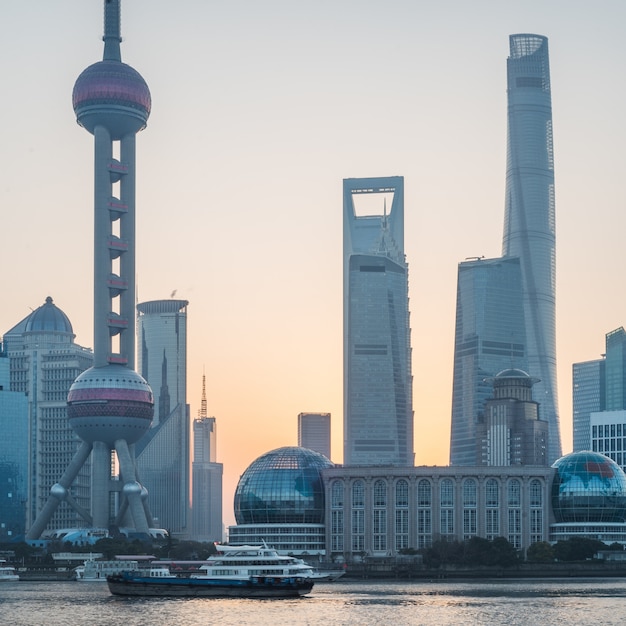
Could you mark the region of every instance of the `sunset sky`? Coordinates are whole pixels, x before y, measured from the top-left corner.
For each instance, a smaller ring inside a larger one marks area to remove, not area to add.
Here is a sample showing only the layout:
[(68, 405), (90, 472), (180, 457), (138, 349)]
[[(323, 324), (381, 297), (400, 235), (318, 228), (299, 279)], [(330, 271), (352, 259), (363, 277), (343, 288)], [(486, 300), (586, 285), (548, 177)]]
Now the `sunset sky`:
[[(405, 248), (408, 259), (413, 358), (416, 465), (448, 464), (457, 265), (468, 257), (501, 255), (506, 139), (506, 61), (510, 33), (536, 33), (549, 37), (554, 129), (557, 226), (557, 347), (563, 452), (572, 451), (571, 363), (600, 357), (606, 332), (626, 324), (626, 290), (622, 282), (626, 212), (626, 3), (621, 0), (432, 1), (414, 0), (265, 0), (122, 0), (122, 58), (145, 77), (154, 99), (151, 117), (137, 144), (137, 280), (139, 301), (174, 297), (188, 299), (188, 398), (194, 418), (200, 407), (202, 375), (206, 371), (209, 414), (218, 422), (218, 460), (224, 464), (224, 521), (233, 524), (232, 499), (238, 477), (253, 460), (268, 450), (297, 443), (297, 414), (306, 410), (333, 414), (333, 462), (342, 461), (342, 178), (402, 175), (405, 179)], [(2, 220), (0, 334), (51, 297), (72, 321), (78, 344), (93, 347), (93, 137), (76, 124), (71, 104), (73, 83), (84, 68), (102, 58), (103, 0), (34, 0), (3, 3), (1, 44), (0, 153)]]

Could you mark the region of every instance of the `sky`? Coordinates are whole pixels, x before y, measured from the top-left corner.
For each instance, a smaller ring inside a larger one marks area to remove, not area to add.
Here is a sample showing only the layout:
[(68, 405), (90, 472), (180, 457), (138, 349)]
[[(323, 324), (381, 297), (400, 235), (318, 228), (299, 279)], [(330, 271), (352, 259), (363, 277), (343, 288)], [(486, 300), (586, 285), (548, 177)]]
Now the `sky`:
[[(572, 447), (571, 363), (600, 357), (607, 332), (626, 324), (626, 291), (622, 285), (626, 152), (626, 4), (621, 0), (527, 0), (521, 3), (504, 0), (319, 0), (312, 2), (281, 0), (122, 0), (122, 58), (141, 73), (152, 91), (153, 112), (137, 143), (137, 281), (139, 301), (176, 297), (188, 300), (188, 398), (193, 418), (199, 413), (204, 371), (209, 413), (218, 419), (217, 460), (224, 464), (224, 523), (234, 524), (233, 495), (239, 476), (261, 453), (297, 442), (297, 414), (304, 411), (332, 413), (332, 461), (342, 462), (342, 182), (343, 178), (399, 175), (405, 178), (405, 249), (408, 261), (413, 356), (416, 466), (448, 464), (457, 265), (470, 256), (500, 257), (504, 207), (506, 131), (506, 62), (510, 33), (536, 33), (549, 37), (554, 131), (557, 228), (557, 349), (561, 430), (564, 454)], [(71, 319), (78, 344), (93, 347), (93, 137), (77, 125), (71, 104), (72, 87), (81, 70), (102, 58), (103, 0), (3, 2), (0, 47), (0, 172), (2, 293), (0, 333), (5, 332), (50, 297)]]

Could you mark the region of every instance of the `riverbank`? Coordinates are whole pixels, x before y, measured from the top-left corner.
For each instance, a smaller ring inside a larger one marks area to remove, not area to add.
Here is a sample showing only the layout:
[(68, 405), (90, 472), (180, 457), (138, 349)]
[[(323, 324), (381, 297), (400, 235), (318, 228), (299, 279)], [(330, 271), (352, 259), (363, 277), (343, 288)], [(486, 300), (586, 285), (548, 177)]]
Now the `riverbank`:
[(626, 568), (624, 564), (596, 562), (574, 563), (522, 564), (507, 568), (499, 567), (468, 567), (446, 566), (435, 569), (426, 569), (419, 565), (368, 562), (347, 565), (342, 580), (359, 579), (404, 579), (449, 580), (491, 578), (597, 578), (606, 577), (615, 578), (626, 577)]

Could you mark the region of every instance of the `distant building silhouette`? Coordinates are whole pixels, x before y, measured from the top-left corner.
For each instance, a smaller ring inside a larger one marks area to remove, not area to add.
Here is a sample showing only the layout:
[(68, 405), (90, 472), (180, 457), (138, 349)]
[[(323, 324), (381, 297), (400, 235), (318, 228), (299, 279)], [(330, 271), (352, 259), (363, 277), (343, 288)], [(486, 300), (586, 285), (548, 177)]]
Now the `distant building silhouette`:
[(329, 460), (331, 457), (331, 413), (300, 413), (298, 416), (298, 446), (310, 449), (325, 455)]
[(203, 374), (201, 407), (198, 417), (193, 423), (194, 451), (192, 469), (193, 484), (192, 505), (192, 538), (197, 541), (214, 542), (223, 542), (223, 509), (222, 504), (223, 464), (216, 461), (217, 435), (216, 417), (208, 417), (206, 394), (206, 380)]
[(187, 311), (188, 301), (171, 299), (145, 302), (137, 305), (138, 351), (138, 371), (152, 387), (155, 398), (156, 415), (152, 427), (147, 434), (136, 446), (138, 469), (141, 481), (147, 488), (150, 495), (150, 506), (157, 525), (180, 537), (189, 537), (191, 530), (189, 515), (191, 493), (190, 478), (191, 469), (190, 448), (191, 442), (189, 409), (186, 396), (187, 374)]
[[(343, 185), (344, 259), (343, 263), (344, 287), (344, 464), (349, 465), (414, 465), (411, 353), (408, 300), (408, 267), (404, 252), (404, 177), (383, 178), (345, 179)], [(364, 194), (394, 194), (389, 213), (381, 197), (381, 206), (375, 215), (357, 215), (353, 198)]]

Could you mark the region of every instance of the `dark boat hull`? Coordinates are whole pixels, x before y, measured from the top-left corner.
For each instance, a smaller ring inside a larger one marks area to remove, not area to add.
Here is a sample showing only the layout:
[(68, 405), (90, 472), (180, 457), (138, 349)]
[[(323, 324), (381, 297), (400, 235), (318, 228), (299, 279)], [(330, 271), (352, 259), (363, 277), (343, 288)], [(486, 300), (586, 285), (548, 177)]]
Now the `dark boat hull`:
[(193, 597), (201, 597), (224, 598), (228, 597), (247, 598), (289, 598), (302, 596), (310, 592), (314, 583), (309, 579), (289, 577), (253, 577), (248, 580), (224, 580), (193, 578), (154, 578), (137, 576), (127, 573), (107, 577), (107, 581), (110, 592), (115, 595), (148, 597), (152, 596)]

